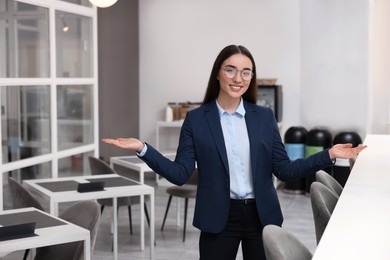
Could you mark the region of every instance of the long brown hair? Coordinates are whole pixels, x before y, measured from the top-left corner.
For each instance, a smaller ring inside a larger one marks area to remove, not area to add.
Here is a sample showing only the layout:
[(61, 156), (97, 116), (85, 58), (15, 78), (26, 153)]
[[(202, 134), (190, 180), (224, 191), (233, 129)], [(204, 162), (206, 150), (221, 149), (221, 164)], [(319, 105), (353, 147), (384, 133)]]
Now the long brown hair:
[(250, 83), (248, 90), (242, 95), (242, 98), (247, 101), (252, 103), (256, 103), (257, 99), (257, 94), (256, 71), (256, 66), (253, 57), (247, 48), (243, 46), (239, 45), (230, 45), (221, 50), (214, 63), (210, 76), (206, 92), (202, 104), (205, 104), (217, 98), (220, 90), (220, 86), (219, 81), (217, 77), (223, 62), (230, 57), (235, 54), (242, 54), (246, 56), (251, 60), (253, 67), (253, 76)]

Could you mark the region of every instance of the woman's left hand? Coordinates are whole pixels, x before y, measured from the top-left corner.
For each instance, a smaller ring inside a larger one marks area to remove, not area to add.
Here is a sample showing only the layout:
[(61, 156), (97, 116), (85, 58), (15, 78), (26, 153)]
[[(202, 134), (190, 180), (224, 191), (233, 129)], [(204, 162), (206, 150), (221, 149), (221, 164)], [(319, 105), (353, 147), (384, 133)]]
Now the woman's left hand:
[(349, 144), (337, 144), (332, 147), (329, 151), (330, 157), (331, 159), (338, 158), (346, 159), (353, 158), (356, 156), (363, 150), (368, 146), (364, 145), (360, 145), (356, 147), (353, 148), (351, 143), (347, 143)]

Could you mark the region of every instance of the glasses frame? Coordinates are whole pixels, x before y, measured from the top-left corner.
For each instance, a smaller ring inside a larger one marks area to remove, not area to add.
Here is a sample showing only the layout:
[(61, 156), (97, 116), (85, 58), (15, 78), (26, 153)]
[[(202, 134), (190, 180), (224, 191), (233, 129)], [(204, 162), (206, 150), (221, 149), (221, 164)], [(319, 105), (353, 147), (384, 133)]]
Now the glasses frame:
[[(235, 68), (231, 67), (227, 67), (225, 68), (221, 68), (222, 71), (224, 71), (224, 74), (227, 78), (232, 79), (236, 77), (238, 72), (240, 72), (240, 76), (243, 80), (248, 81), (249, 81), (253, 78), (254, 74), (252, 70), (248, 69), (239, 70)], [(245, 72), (249, 72), (251, 73), (250, 78), (248, 78), (245, 76), (243, 74), (244, 70)], [(227, 72), (228, 70), (232, 71), (236, 71), (235, 72), (233, 76), (231, 75)]]

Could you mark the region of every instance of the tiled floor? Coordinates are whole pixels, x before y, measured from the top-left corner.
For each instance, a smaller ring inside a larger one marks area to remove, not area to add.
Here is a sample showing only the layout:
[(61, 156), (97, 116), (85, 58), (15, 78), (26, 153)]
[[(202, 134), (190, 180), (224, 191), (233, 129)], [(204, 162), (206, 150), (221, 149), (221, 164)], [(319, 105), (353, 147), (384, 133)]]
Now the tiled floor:
[[(181, 221), (180, 226), (176, 226), (176, 204), (177, 200), (173, 199), (171, 204), (171, 208), (163, 232), (160, 231), (162, 221), (168, 197), (164, 187), (156, 187), (156, 206), (155, 210), (156, 214), (155, 225), (156, 235), (155, 260), (192, 260), (199, 259), (198, 254), (198, 247), (199, 231), (192, 226), (192, 220), (194, 200), (190, 201), (187, 225), (186, 240), (183, 244), (182, 240), (183, 222), (182, 223), (183, 214), (182, 212), (184, 201), (181, 202)], [(279, 190), (279, 196), (285, 220), (284, 227), (300, 240), (314, 253), (316, 246), (314, 226), (309, 196), (301, 195), (292, 195)], [(139, 230), (139, 204), (133, 207), (133, 235), (130, 236), (128, 220), (127, 209), (121, 208), (119, 212), (119, 241), (118, 248), (120, 260), (128, 259), (137, 260), (149, 259), (149, 234), (146, 229), (146, 244), (145, 251), (140, 251)], [(113, 259), (110, 228), (111, 211), (108, 209), (103, 212), (96, 243), (93, 259), (98, 260)], [(23, 252), (15, 252), (3, 258), (11, 260), (22, 259)], [(241, 252), (238, 252), (237, 260), (242, 259)]]

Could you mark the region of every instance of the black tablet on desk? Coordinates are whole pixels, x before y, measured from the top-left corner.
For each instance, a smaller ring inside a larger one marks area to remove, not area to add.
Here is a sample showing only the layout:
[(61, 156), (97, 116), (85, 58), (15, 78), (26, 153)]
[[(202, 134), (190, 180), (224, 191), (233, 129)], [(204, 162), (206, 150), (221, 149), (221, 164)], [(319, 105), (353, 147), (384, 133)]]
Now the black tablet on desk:
[(85, 192), (89, 192), (100, 191), (104, 190), (104, 188), (105, 182), (101, 181), (99, 182), (95, 182), (83, 183), (79, 183), (78, 186), (77, 191), (82, 193)]

